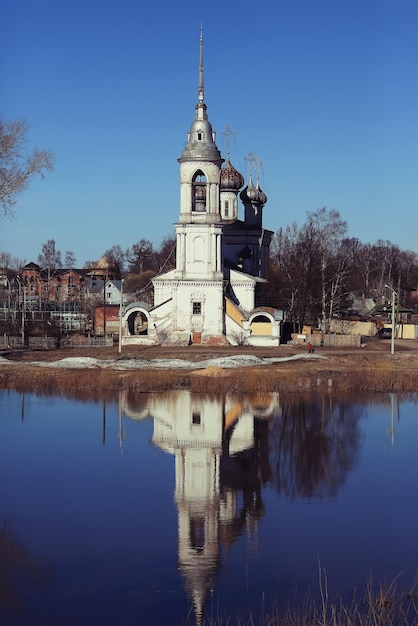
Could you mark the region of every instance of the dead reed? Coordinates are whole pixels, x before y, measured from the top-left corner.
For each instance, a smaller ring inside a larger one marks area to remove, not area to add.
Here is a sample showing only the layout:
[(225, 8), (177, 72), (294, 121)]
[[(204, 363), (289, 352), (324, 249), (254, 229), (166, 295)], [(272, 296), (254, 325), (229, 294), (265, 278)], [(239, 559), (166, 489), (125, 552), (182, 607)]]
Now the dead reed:
[(296, 602), (296, 592), (286, 605), (281, 607), (279, 603), (274, 601), (270, 607), (263, 597), (257, 610), (250, 609), (248, 616), (238, 615), (233, 618), (221, 614), (214, 616), (210, 614), (204, 623), (210, 626), (391, 626), (418, 626), (418, 608), (417, 581), (415, 580), (410, 588), (403, 590), (399, 588), (399, 576), (389, 582), (384, 582), (375, 587), (371, 576), (360, 599), (356, 592), (350, 602), (344, 602), (340, 596), (330, 597), (328, 589), (328, 583), (325, 570), (319, 566), (319, 590), (316, 601), (309, 592), (301, 602)]
[(77, 369), (47, 368), (32, 366), (20, 366), (5, 366), (0, 369), (0, 388), (37, 393), (51, 392), (68, 394), (85, 390), (90, 392), (99, 391), (129, 389), (134, 391), (143, 392), (163, 391), (187, 386), (187, 380), (182, 372), (173, 370), (155, 371), (151, 370), (125, 371), (98, 368), (90, 369)]
[(230, 369), (212, 368), (194, 371), (175, 369), (143, 369), (123, 371), (100, 367), (81, 369), (49, 368), (23, 364), (2, 365), (0, 369), (0, 388), (39, 392), (71, 393), (75, 391), (85, 390), (91, 392), (98, 391), (127, 389), (140, 392), (160, 392), (175, 389), (190, 389), (195, 392), (209, 393), (220, 392), (252, 393), (259, 392), (314, 393), (377, 392), (414, 392), (418, 390), (418, 371), (405, 369), (397, 370), (390, 362), (373, 366), (363, 367), (347, 371), (343, 370), (317, 369), (313, 372), (308, 368), (299, 368), (283, 370), (278, 366)]

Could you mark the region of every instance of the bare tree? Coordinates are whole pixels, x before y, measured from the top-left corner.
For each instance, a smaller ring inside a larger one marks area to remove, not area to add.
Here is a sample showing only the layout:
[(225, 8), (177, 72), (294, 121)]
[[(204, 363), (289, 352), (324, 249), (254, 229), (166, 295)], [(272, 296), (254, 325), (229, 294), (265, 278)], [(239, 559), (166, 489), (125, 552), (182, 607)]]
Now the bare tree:
[(357, 240), (356, 241), (353, 256), (353, 264), (355, 272), (361, 279), (360, 288), (362, 293), (367, 297), (371, 296), (371, 291), (373, 287), (373, 277), (378, 269), (379, 263), (376, 254), (375, 246), (369, 243), (363, 244)]
[(35, 176), (45, 177), (46, 172), (52, 172), (54, 163), (54, 157), (52, 152), (47, 150), (41, 150), (35, 147), (32, 152), (26, 152), (27, 137), (29, 126), (26, 120), (22, 119), (13, 121), (0, 119), (0, 216), (12, 216), (18, 196), (26, 189)]
[(350, 290), (350, 282), (352, 255), (351, 243), (349, 239), (345, 239), (340, 242), (335, 252), (334, 258), (329, 268), (328, 277), (328, 285), (327, 324), (328, 326), (332, 318), (340, 317), (342, 312), (348, 308), (352, 301)]
[(398, 246), (388, 241), (378, 240), (374, 246), (375, 253), (377, 261), (377, 269), (374, 286), (375, 288), (375, 295), (380, 296), (385, 293), (385, 284), (392, 285), (397, 284), (399, 277), (399, 264), (400, 250)]
[(399, 263), (402, 280), (403, 287), (406, 289), (416, 289), (418, 280), (418, 254), (410, 250), (401, 251), (400, 256), (400, 263)]
[(109, 264), (115, 268), (121, 274), (123, 273), (125, 264), (125, 254), (122, 249), (120, 245), (114, 245), (109, 249), (105, 251), (103, 255), (107, 260)]
[(325, 207), (313, 212), (308, 212), (308, 226), (314, 234), (316, 241), (316, 255), (319, 268), (321, 293), (321, 328), (323, 332), (327, 332), (330, 318), (335, 297), (335, 289), (339, 287), (335, 283), (341, 279), (340, 273), (342, 269), (338, 263), (335, 267), (335, 263), (342, 240), (347, 230), (347, 224), (341, 217), (338, 211), (334, 210), (328, 211)]
[(42, 245), (42, 252), (38, 256), (38, 263), (43, 269), (54, 270), (62, 267), (61, 252), (58, 250), (56, 248), (55, 240), (51, 239)]
[(275, 298), (286, 311), (288, 320), (296, 330), (302, 331), (307, 311), (312, 312), (316, 284), (314, 278), (315, 274), (314, 241), (312, 234), (308, 227), (299, 228), (297, 224), (293, 223), (284, 230), (280, 228), (273, 240), (272, 253), (272, 263), (275, 268), (276, 286), (277, 293)]
[(14, 270), (15, 272), (20, 273), (23, 269), (27, 262), (25, 258), (14, 257), (11, 259), (11, 263), (10, 268)]
[(327, 329), (330, 318), (340, 310), (345, 293), (348, 288), (347, 280), (349, 275), (351, 254), (350, 247), (343, 244), (343, 237), (347, 227), (337, 211), (323, 208), (311, 213), (307, 212), (307, 221), (300, 229), (296, 223), (285, 229), (280, 229), (274, 237), (272, 249), (272, 263), (275, 267), (276, 289), (282, 305), (287, 312), (287, 316), (293, 327), (301, 331), (306, 322), (314, 323), (319, 317), (323, 330)]
[(11, 266), (11, 262), (12, 258), (10, 253), (6, 252), (0, 252), (0, 268), (5, 268), (3, 269), (10, 268)]
[(71, 251), (66, 251), (64, 264), (65, 268), (72, 269), (75, 267), (76, 261), (74, 253)]
[(149, 240), (143, 239), (134, 244), (126, 251), (126, 255), (129, 265), (129, 271), (133, 273), (139, 274), (148, 269), (156, 269), (153, 264), (155, 253), (153, 245)]
[(168, 271), (175, 267), (176, 259), (176, 236), (172, 234), (163, 238), (162, 242), (159, 249), (155, 253), (155, 267), (157, 274)]

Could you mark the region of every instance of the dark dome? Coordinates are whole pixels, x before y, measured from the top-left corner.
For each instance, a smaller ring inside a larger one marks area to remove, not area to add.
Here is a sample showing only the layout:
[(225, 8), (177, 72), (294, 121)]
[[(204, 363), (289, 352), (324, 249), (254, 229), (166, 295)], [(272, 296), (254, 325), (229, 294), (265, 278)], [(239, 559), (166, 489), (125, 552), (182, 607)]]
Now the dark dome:
[(258, 191), (252, 182), (252, 179), (250, 178), (249, 182), (246, 188), (242, 190), (240, 194), (240, 198), (244, 203), (249, 202), (257, 202), (258, 200)]
[(266, 195), (259, 186), (257, 182), (257, 188), (259, 195), (259, 203), (263, 205), (265, 205), (266, 204), (268, 199)]
[(247, 202), (254, 203), (260, 205), (264, 205), (267, 201), (267, 197), (265, 193), (260, 189), (257, 182), (257, 186), (253, 185), (251, 176), (247, 187), (242, 190), (240, 194), (240, 198), (244, 204), (249, 203)]

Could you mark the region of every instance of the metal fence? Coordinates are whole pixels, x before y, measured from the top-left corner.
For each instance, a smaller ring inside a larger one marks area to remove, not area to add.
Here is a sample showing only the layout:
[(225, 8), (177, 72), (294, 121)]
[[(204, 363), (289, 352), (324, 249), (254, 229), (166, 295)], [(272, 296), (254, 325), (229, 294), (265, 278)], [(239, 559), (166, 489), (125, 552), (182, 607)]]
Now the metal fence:
[(10, 336), (4, 335), (0, 337), (0, 348), (4, 349), (11, 348), (20, 348), (24, 346), (24, 341), (21, 336)]
[(60, 348), (82, 348), (105, 347), (113, 347), (113, 335), (109, 335), (105, 337), (97, 337), (93, 336), (85, 337), (69, 337), (61, 338), (60, 343)]
[(0, 349), (13, 349), (17, 348), (40, 349), (50, 350), (58, 347), (66, 349), (79, 348), (112, 347), (114, 342), (112, 335), (101, 337), (90, 336), (86, 337), (64, 337), (59, 340), (55, 337), (29, 337), (26, 341), (20, 336), (12, 336), (4, 335), (0, 337)]

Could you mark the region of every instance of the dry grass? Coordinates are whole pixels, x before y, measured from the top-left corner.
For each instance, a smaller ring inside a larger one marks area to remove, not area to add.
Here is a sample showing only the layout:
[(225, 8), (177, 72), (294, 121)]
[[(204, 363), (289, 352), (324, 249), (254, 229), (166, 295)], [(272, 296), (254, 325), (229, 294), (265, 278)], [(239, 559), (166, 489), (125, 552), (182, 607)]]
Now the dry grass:
[(346, 603), (338, 596), (330, 599), (325, 569), (319, 567), (319, 599), (315, 600), (308, 594), (302, 603), (297, 603), (295, 597), (282, 609), (278, 603), (269, 608), (263, 599), (258, 612), (250, 610), (248, 617), (240, 616), (233, 617), (221, 615), (215, 617), (211, 616), (204, 622), (209, 626), (386, 626), (418, 626), (418, 613), (417, 580), (407, 591), (398, 588), (398, 577), (389, 583), (383, 582), (375, 589), (372, 577), (366, 586), (364, 595), (360, 600), (355, 593), (352, 602)]
[(81, 369), (46, 368), (31, 365), (29, 361), (57, 361), (68, 356), (93, 356), (98, 359), (118, 359), (117, 349), (97, 349), (85, 351), (15, 352), (5, 356), (16, 363), (0, 365), (0, 388), (40, 392), (50, 391), (69, 393), (79, 390), (91, 391), (127, 389), (146, 392), (185, 388), (204, 393), (224, 392), (297, 392), (342, 393), (354, 391), (363, 392), (413, 392), (418, 390), (418, 341), (401, 343), (394, 357), (390, 355), (387, 343), (376, 341), (367, 348), (342, 350), (330, 349), (321, 349), (321, 355), (327, 358), (308, 358), (260, 366), (229, 369), (215, 367), (193, 370), (172, 369), (168, 370), (152, 368), (153, 359), (168, 359), (179, 358), (194, 362), (210, 358), (252, 354), (259, 357), (287, 357), (298, 353), (307, 357), (304, 349), (287, 346), (272, 349), (220, 347), (168, 348), (161, 347), (139, 348), (123, 355), (123, 359), (147, 359), (150, 366), (146, 369), (128, 370), (124, 371), (100, 367)]
[(363, 367), (349, 371), (316, 367), (312, 372), (308, 367), (282, 371), (279, 366), (231, 369), (212, 368), (194, 371), (173, 369), (164, 370), (141, 369), (134, 371), (119, 371), (106, 368), (80, 369), (43, 368), (29, 365), (19, 366), (1, 366), (0, 371), (0, 388), (39, 392), (71, 393), (78, 390), (94, 391), (127, 389), (140, 392), (153, 392), (187, 388), (193, 391), (206, 393), (221, 392), (253, 393), (258, 392), (288, 392), (344, 393), (353, 391), (362, 392), (413, 392), (418, 390), (418, 371), (398, 370), (389, 364), (372, 367)]
[(91, 392), (114, 391), (125, 389), (141, 392), (158, 391), (187, 387), (187, 381), (182, 373), (170, 370), (166, 371), (141, 370), (136, 372), (131, 371), (125, 372), (97, 368), (93, 369), (72, 370), (56, 368), (48, 369), (31, 366), (12, 368), (3, 367), (0, 371), (0, 387), (6, 389), (14, 389), (20, 391), (39, 393), (53, 392), (58, 394), (71, 395), (86, 391)]

